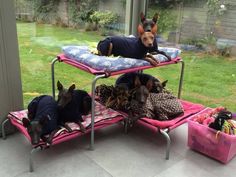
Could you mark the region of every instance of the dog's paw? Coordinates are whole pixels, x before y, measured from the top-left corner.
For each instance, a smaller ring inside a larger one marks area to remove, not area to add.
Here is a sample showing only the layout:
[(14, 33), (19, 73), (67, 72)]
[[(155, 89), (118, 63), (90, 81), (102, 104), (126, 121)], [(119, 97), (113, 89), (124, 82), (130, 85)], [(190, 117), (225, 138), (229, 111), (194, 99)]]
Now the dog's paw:
[(82, 133), (85, 133), (86, 131), (85, 127), (81, 124), (80, 125), (80, 129)]
[(168, 55), (166, 55), (166, 56), (169, 62), (170, 61), (172, 60), (170, 56)]
[(50, 148), (52, 144), (52, 139), (48, 138), (46, 142), (46, 148)]
[(71, 133), (73, 131), (69, 125), (67, 124), (64, 125), (64, 126), (69, 133)]
[(81, 128), (81, 132), (84, 133), (86, 132), (86, 130), (83, 126), (83, 128)]
[(153, 60), (149, 63), (153, 66), (158, 66), (159, 63), (156, 61)]
[(65, 128), (67, 129), (70, 134), (73, 130), (69, 127)]
[(151, 58), (147, 58), (149, 59), (145, 59), (153, 66), (158, 66), (159, 62), (156, 60)]

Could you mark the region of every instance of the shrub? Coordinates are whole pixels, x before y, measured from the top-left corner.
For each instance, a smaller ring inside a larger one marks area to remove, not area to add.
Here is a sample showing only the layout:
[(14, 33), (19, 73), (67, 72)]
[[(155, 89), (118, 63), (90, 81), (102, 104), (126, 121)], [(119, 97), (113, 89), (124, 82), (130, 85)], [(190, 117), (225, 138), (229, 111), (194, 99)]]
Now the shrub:
[(177, 16), (175, 11), (170, 9), (162, 9), (155, 7), (151, 8), (153, 9), (149, 9), (147, 16), (148, 18), (152, 18), (153, 16), (156, 12), (160, 13), (160, 19), (159, 17), (157, 24), (158, 22), (158, 33), (162, 33), (176, 29), (177, 25)]
[(68, 0), (68, 8), (69, 18), (74, 25), (75, 26), (77, 26), (85, 23), (86, 22), (91, 22), (90, 16), (97, 8), (98, 4), (98, 0), (79, 0), (81, 1), (75, 0)]
[(106, 11), (104, 12), (100, 11), (96, 11), (91, 15), (90, 16), (91, 20), (100, 26), (103, 27), (106, 25), (114, 23), (116, 23), (118, 19), (118, 15), (110, 11)]

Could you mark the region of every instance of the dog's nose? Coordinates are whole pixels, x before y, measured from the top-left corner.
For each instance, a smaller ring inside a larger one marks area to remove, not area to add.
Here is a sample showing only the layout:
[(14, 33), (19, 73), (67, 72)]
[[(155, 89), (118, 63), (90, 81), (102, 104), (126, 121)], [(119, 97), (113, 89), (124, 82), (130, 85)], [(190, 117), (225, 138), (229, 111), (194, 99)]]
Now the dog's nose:
[(151, 26), (147, 26), (145, 29), (145, 32), (151, 32)]
[(145, 98), (141, 98), (140, 101), (141, 104), (144, 104), (145, 102)]
[(152, 47), (154, 45), (151, 43), (150, 42), (149, 47)]

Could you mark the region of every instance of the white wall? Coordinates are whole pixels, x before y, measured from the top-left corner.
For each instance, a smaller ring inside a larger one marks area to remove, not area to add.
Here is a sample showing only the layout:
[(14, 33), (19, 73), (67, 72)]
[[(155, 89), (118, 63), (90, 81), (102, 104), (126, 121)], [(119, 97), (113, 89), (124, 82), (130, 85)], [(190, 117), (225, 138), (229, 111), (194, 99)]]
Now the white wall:
[(22, 109), (23, 107), (22, 87), (21, 85), (20, 68), (19, 57), (17, 37), (16, 28), (16, 24), (15, 17), (13, 0), (0, 0), (0, 124), (5, 118), (9, 111), (18, 110)]

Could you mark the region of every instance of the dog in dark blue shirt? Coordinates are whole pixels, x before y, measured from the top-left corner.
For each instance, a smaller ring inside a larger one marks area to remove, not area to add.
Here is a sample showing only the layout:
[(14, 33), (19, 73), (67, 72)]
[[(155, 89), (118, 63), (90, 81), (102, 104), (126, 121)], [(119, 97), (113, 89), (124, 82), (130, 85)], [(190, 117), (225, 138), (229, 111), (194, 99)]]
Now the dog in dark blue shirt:
[[(42, 95), (33, 99), (28, 106), (28, 119), (23, 117), (22, 121), (25, 128), (26, 126), (29, 136), (30, 134), (31, 139), (31, 143), (34, 145), (38, 144), (41, 137), (41, 139), (49, 144), (51, 144), (53, 136), (56, 132), (58, 130), (58, 126), (57, 121), (58, 121), (57, 104), (53, 97), (51, 96), (46, 95)], [(44, 135), (48, 135), (49, 133), (49, 138), (45, 138), (47, 137)]]
[(133, 72), (129, 73), (126, 73), (118, 77), (116, 81), (115, 86), (122, 85), (120, 84), (125, 84), (129, 91), (135, 88), (135, 81), (136, 77), (138, 77), (140, 81), (141, 85), (148, 85), (149, 91), (149, 92), (154, 93), (161, 93), (165, 87), (168, 80), (161, 82), (156, 78), (149, 74)]
[(158, 18), (158, 14), (155, 14), (152, 20), (150, 20), (146, 19), (142, 12), (141, 14), (141, 22), (142, 22), (138, 27), (138, 31), (139, 37), (126, 37), (116, 36), (108, 37), (105, 39), (99, 42), (97, 46), (98, 54), (104, 56), (111, 56), (109, 55), (120, 56), (130, 58), (143, 59), (147, 61), (154, 66), (158, 66), (158, 61), (156, 61), (152, 54), (161, 54), (165, 55), (170, 61), (171, 58), (163, 52), (158, 50), (158, 47), (156, 39), (157, 27), (156, 23)]
[(57, 87), (59, 91), (57, 103), (58, 104), (59, 122), (59, 124), (64, 126), (69, 130), (67, 131), (72, 131), (70, 127), (68, 126), (67, 126), (66, 122), (73, 122), (77, 123), (80, 127), (80, 130), (83, 132), (87, 131), (81, 122), (83, 122), (82, 115), (86, 115), (90, 113), (91, 109), (92, 100), (90, 96), (86, 91), (82, 90), (75, 90), (75, 84), (73, 84), (68, 88), (70, 89), (65, 89), (62, 84), (58, 81), (57, 83)]

